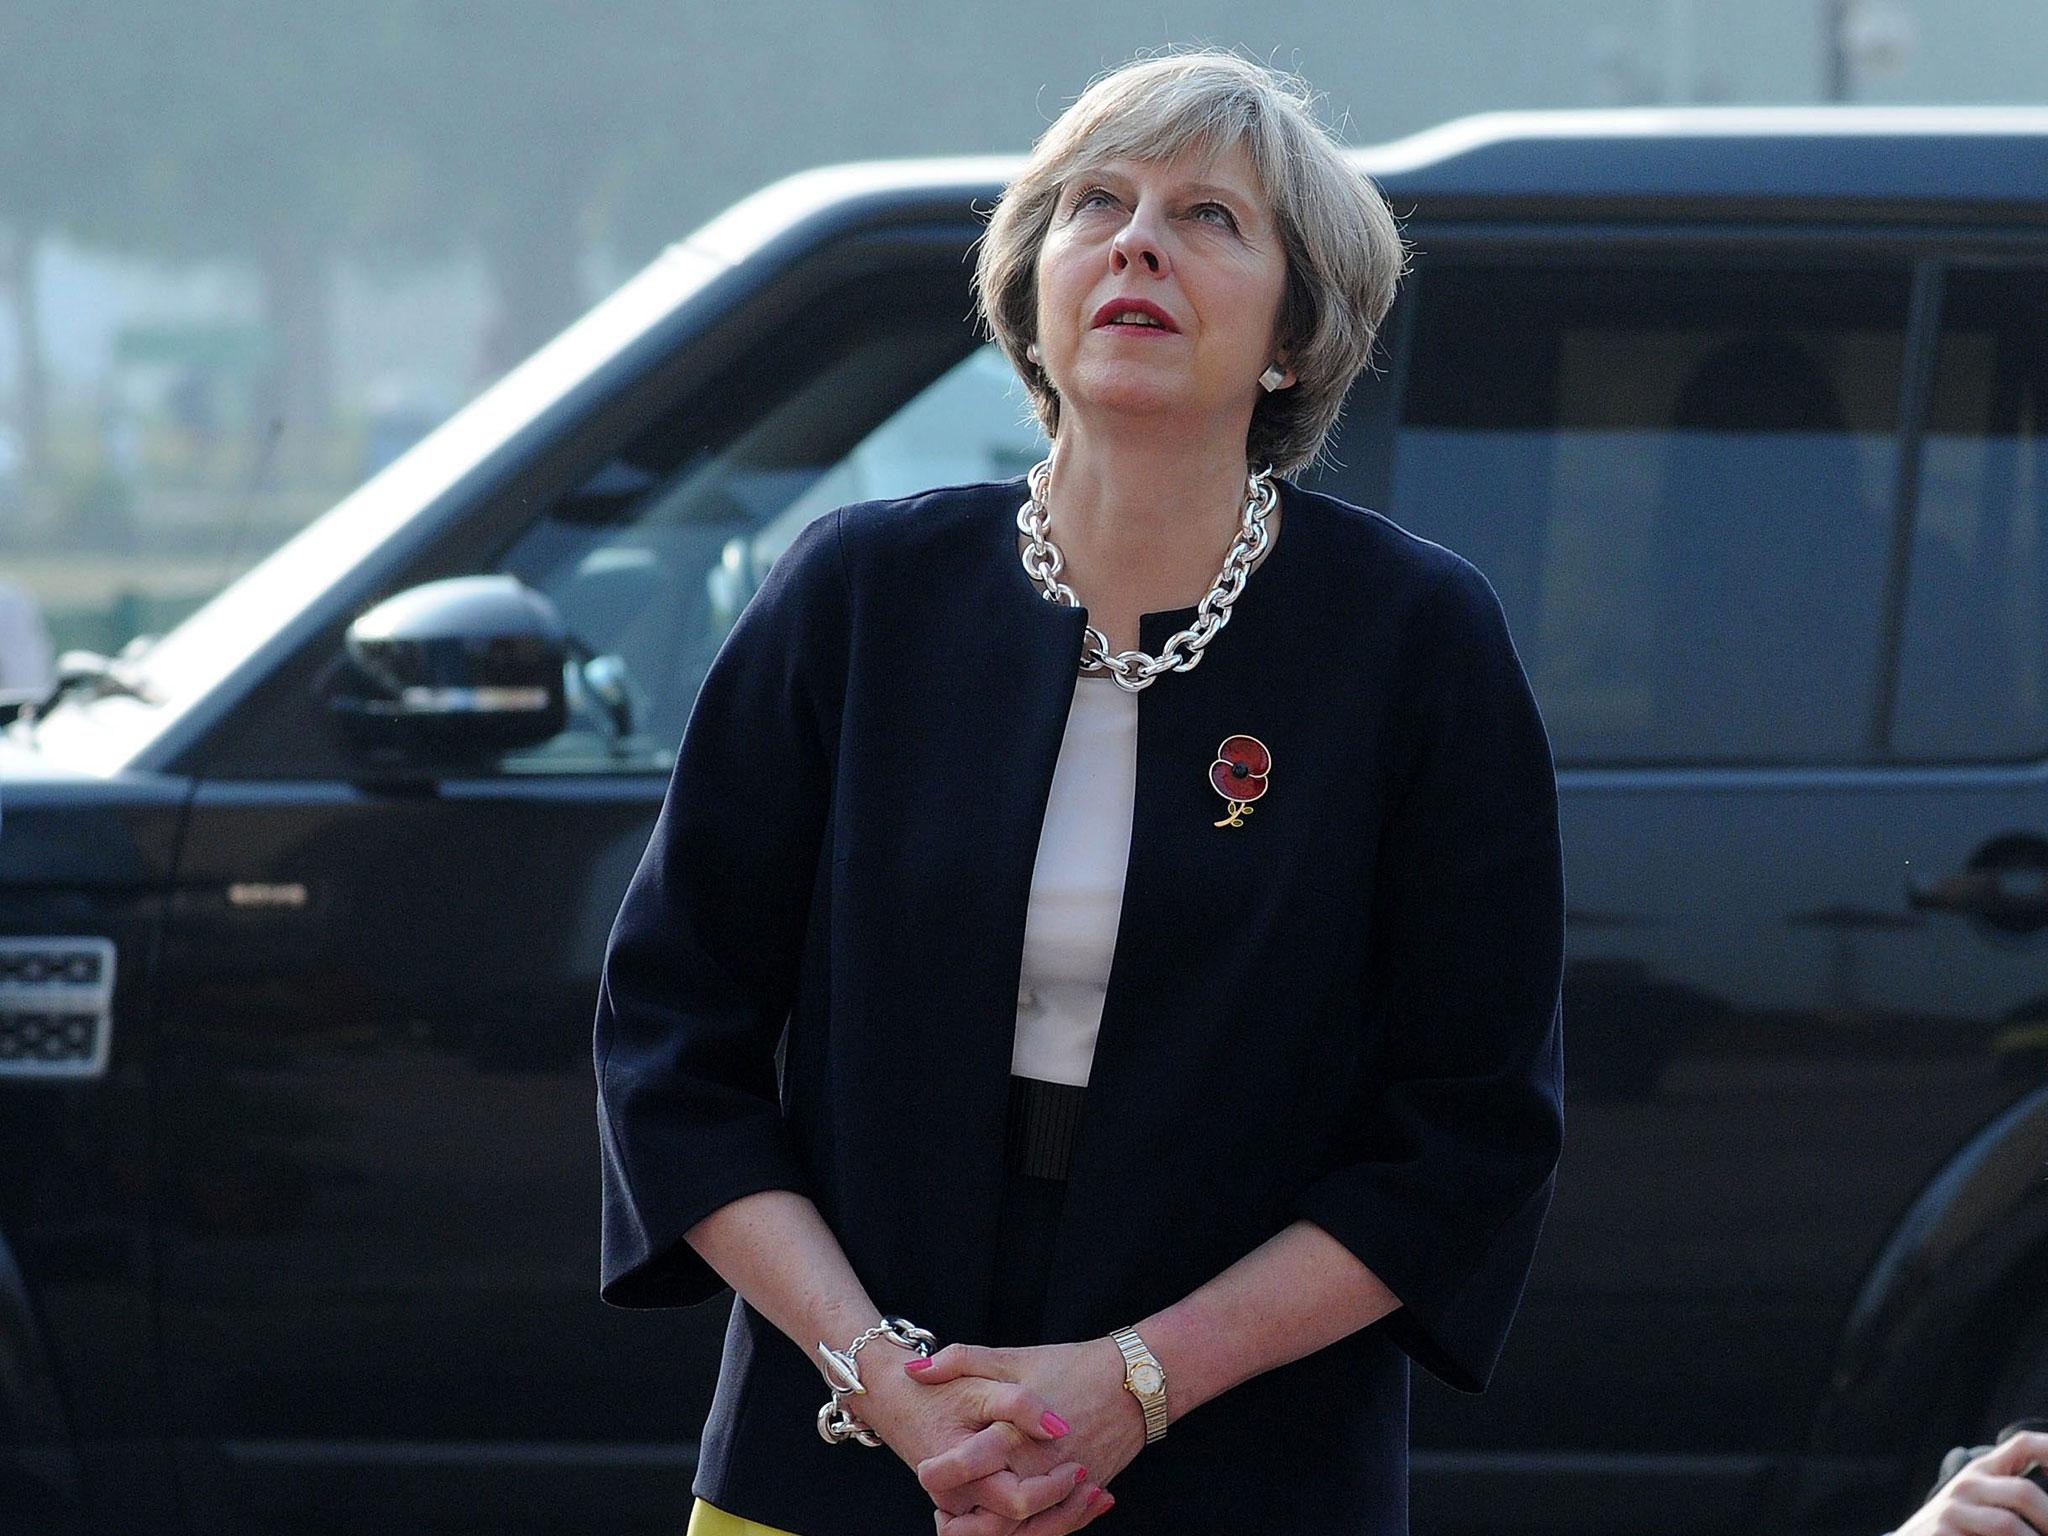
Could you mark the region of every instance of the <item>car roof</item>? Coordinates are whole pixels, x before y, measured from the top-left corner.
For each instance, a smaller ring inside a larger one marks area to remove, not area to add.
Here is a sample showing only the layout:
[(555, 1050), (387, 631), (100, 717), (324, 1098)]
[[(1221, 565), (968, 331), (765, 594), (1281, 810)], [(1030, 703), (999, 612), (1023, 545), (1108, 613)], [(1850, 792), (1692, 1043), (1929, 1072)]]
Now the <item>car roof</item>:
[[(1866, 216), (1990, 218), (2048, 225), (2048, 106), (1645, 106), (1641, 107), (1490, 112), (1461, 117), (1411, 135), (1350, 150), (1352, 161), (1381, 187), (1399, 215), (1447, 218), (1538, 213), (1551, 217), (1607, 217), (1623, 211), (1652, 214)], [(827, 165), (781, 179), (741, 202), (690, 237), (687, 244), (730, 262), (755, 254), (776, 235), (817, 218), (956, 216), (964, 202), (989, 205), (1026, 162), (1023, 155), (911, 157)]]
[(1806, 107), (1697, 107), (1490, 113), (1464, 118), (1359, 152), (1357, 162), (1390, 193), (1430, 199), (1615, 199), (1646, 203), (1686, 199), (1804, 204), (1983, 205), (2030, 210), (2048, 218), (2048, 108), (1812, 106)]

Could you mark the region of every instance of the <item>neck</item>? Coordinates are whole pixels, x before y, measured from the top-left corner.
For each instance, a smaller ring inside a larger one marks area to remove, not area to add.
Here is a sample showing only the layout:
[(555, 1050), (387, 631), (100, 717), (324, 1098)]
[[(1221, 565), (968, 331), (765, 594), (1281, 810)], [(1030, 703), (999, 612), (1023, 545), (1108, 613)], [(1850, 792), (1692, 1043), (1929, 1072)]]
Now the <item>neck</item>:
[(1067, 562), (1063, 577), (1079, 593), (1145, 610), (1192, 606), (1208, 591), (1241, 524), (1249, 469), (1242, 452), (1243, 428), (1176, 435), (1161, 432), (1156, 417), (1109, 425), (1084, 424), (1068, 413), (1053, 448), (1048, 497), (1052, 537)]

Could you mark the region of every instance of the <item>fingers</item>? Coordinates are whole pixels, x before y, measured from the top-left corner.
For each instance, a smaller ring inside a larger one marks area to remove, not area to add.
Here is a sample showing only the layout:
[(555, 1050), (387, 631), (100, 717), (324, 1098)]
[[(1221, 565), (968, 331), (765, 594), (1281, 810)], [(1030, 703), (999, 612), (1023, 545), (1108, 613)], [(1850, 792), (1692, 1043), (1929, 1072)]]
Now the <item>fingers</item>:
[[(1004, 1527), (1058, 1505), (1078, 1488), (1086, 1493), (1087, 1470), (1078, 1463), (1068, 1462), (1041, 1474), (1023, 1475), (1007, 1469), (966, 1484), (953, 1491), (965, 1504), (955, 1506), (971, 1510), (977, 1506), (1003, 1518)], [(953, 1504), (952, 1496), (946, 1496), (948, 1505)]]
[(2048, 1475), (2037, 1470), (2048, 1463), (2048, 1434), (2022, 1430), (1968, 1463), (1899, 1528), (1898, 1536), (2048, 1536)]
[(1107, 1491), (1085, 1481), (1072, 1486), (1058, 1503), (1018, 1524), (983, 1507), (967, 1515), (951, 1516), (937, 1513), (938, 1536), (1060, 1536), (1080, 1529), (1107, 1511), (1116, 1501)]
[(1036, 1430), (1036, 1440), (1056, 1439), (1044, 1422), (1029, 1419), (1030, 1431), (1018, 1424), (1011, 1414), (1029, 1411), (1017, 1409), (1007, 1395), (1010, 1389), (1001, 1388), (995, 1402), (1010, 1407), (1010, 1413), (995, 1405), (975, 1414), (984, 1424), (944, 1451), (922, 1460), (916, 1469), (920, 1484), (933, 1498), (1010, 1468), (1017, 1450), (1034, 1442), (1030, 1430)]
[(933, 1501), (939, 1510), (950, 1515), (959, 1516), (971, 1513), (978, 1507), (980, 1502), (970, 1490), (982, 1486), (978, 1481), (953, 1489), (932, 1494)]
[(916, 1474), (921, 1487), (933, 1497), (959, 1490), (963, 1485), (1008, 1469), (1011, 1455), (1018, 1445), (1018, 1431), (1009, 1422), (997, 1420), (967, 1436), (953, 1446), (918, 1463)]
[(2048, 1536), (2048, 1492), (2028, 1477), (1999, 1472), (1998, 1467), (2010, 1467), (2016, 1473), (2032, 1465), (2031, 1458), (1988, 1453), (1962, 1470), (1930, 1509), (1941, 1516), (1934, 1529), (1943, 1536)]
[[(1018, 1522), (1065, 1509), (1069, 1512), (1057, 1529), (1070, 1531), (1093, 1516), (1086, 1509), (1084, 1497), (1095, 1490), (1082, 1467), (1070, 1459), (1037, 1474), (1019, 1470), (1018, 1452), (1032, 1444), (1056, 1442), (1072, 1430), (1041, 1396), (1010, 1378), (1011, 1352), (1000, 1348), (954, 1343), (925, 1358), (904, 1363), (912, 1380), (934, 1385), (961, 1382), (961, 1394), (949, 1408), (981, 1427), (916, 1466), (917, 1480), (938, 1506), (934, 1521), (941, 1536), (1013, 1536)], [(1043, 1462), (1043, 1453), (1032, 1452), (1022, 1463)]]
[(2048, 1536), (2048, 1492), (2037, 1482), (2025, 1477), (2015, 1478), (2013, 1500), (2006, 1506), (2027, 1521), (2040, 1536)]
[(964, 1378), (974, 1378), (980, 1388), (979, 1411), (985, 1421), (1004, 1420), (1014, 1425), (1027, 1438), (1040, 1441), (1055, 1440), (1070, 1432), (1071, 1425), (1040, 1395), (1018, 1384), (1005, 1373), (1012, 1367), (1006, 1350), (994, 1347), (956, 1343), (945, 1346), (930, 1357), (905, 1362), (904, 1368), (913, 1380), (935, 1385)]
[(967, 1375), (993, 1376), (1001, 1374), (1000, 1365), (995, 1357), (1003, 1353), (999, 1348), (955, 1342), (944, 1346), (925, 1360), (906, 1362), (906, 1369), (913, 1379), (934, 1383), (952, 1380)]
[(988, 1510), (978, 1507), (969, 1513), (957, 1515), (949, 1515), (942, 1511), (936, 1512), (938, 1536), (1011, 1536), (1017, 1528), (1017, 1522), (1001, 1517)]
[(1987, 1471), (2008, 1477), (2027, 1477), (2036, 1470), (2042, 1470), (2043, 1481), (2048, 1481), (2048, 1430), (2023, 1430), (2002, 1443), (1988, 1456), (1977, 1456), (1976, 1463)]
[(988, 1422), (1007, 1421), (1028, 1439), (1040, 1441), (1058, 1440), (1069, 1433), (1071, 1426), (1038, 1394), (1014, 1382), (984, 1379), (974, 1384), (979, 1388), (979, 1413)]
[(1972, 1463), (1969, 1467), (2001, 1475), (2022, 1475), (2031, 1464), (2048, 1465), (2048, 1432), (2024, 1431), (2012, 1436)]
[(1006, 1418), (1033, 1440), (1055, 1439), (1066, 1433), (1065, 1422), (1043, 1397), (1017, 1384), (1010, 1374), (1012, 1364), (1005, 1349), (953, 1342), (926, 1359), (906, 1361), (903, 1368), (914, 1381), (936, 1385), (966, 1377), (984, 1382), (986, 1419)]
[(1056, 1506), (1026, 1520), (1015, 1528), (1014, 1536), (1062, 1536), (1090, 1523), (1111, 1508), (1116, 1501), (1108, 1491), (1088, 1481), (1077, 1486)]

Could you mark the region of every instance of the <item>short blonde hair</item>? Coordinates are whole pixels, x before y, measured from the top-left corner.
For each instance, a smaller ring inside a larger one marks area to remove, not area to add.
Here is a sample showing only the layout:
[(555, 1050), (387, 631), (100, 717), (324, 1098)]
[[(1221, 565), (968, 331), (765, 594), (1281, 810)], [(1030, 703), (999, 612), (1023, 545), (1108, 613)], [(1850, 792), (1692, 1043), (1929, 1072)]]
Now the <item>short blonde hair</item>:
[(1370, 179), (1350, 164), (1338, 139), (1312, 115), (1313, 94), (1301, 79), (1224, 50), (1207, 48), (1138, 59), (1095, 79), (1036, 141), (1024, 169), (1004, 190), (979, 241), (972, 286), (980, 320), (1024, 380), (1034, 414), (1048, 438), (1057, 434), (1061, 402), (1046, 373), (1025, 354), (1037, 330), (1036, 261), (1063, 183), (1076, 169), (1110, 157), (1167, 160), (1194, 146), (1221, 153), (1242, 142), (1274, 215), (1288, 264), (1278, 332), (1297, 382), (1257, 399), (1246, 440), (1247, 462), (1288, 474), (1321, 456), (1355, 377), (1370, 364), (1375, 340), (1408, 265), (1408, 251), (1390, 207)]

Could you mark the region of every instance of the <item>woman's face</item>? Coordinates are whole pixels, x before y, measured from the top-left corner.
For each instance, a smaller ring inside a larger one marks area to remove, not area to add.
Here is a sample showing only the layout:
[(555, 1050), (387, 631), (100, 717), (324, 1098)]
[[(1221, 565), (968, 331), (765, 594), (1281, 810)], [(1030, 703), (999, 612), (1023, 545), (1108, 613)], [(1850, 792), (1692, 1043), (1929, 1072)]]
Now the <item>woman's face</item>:
[[(1062, 397), (1062, 411), (1175, 414), (1226, 421), (1247, 416), (1259, 390), (1258, 377), (1276, 359), (1275, 331), (1286, 278), (1286, 259), (1273, 216), (1241, 143), (1216, 156), (1190, 152), (1169, 161), (1108, 160), (1076, 172), (1064, 182), (1037, 260), (1039, 358)], [(1097, 323), (1104, 305), (1136, 298), (1148, 300), (1167, 317), (1164, 329)]]

